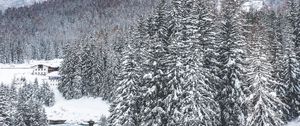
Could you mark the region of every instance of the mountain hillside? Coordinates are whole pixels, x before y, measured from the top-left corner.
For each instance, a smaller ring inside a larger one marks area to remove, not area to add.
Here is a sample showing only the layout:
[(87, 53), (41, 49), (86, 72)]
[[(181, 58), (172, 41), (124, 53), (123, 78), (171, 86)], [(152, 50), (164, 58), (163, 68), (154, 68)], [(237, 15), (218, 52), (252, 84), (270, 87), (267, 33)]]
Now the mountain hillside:
[[(139, 16), (147, 15), (154, 5), (155, 1), (141, 0), (137, 1), (133, 0), (51, 0), (42, 3), (38, 3), (31, 6), (16, 8), (8, 8), (3, 15), (0, 15), (0, 54), (0, 63), (22, 63), (27, 60), (34, 59), (40, 60), (41, 59), (47, 59), (62, 58), (63, 47), (68, 44), (77, 42), (82, 38), (90, 34), (97, 33), (101, 34), (101, 36), (107, 36), (106, 38), (109, 43), (122, 40), (115, 40), (122, 38), (116, 36), (126, 32), (133, 23), (136, 23)], [(29, 1), (17, 2), (2, 1), (2, 6), (6, 6), (10, 4), (3, 4), (4, 3), (30, 3)]]

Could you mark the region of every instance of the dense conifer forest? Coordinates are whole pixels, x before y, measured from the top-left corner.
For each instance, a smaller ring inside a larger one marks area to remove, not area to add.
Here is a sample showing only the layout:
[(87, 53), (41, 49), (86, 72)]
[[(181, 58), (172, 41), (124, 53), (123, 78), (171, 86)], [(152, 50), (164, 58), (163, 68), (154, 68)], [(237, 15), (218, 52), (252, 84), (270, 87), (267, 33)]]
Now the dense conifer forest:
[[(83, 97), (100, 97), (111, 103), (110, 110), (110, 115), (104, 125), (115, 126), (283, 126), (288, 122), (299, 117), (300, 107), (300, 0), (272, 1), (261, 1), (255, 4), (245, 0), (113, 0), (50, 0), (45, 2), (26, 7), (7, 9), (0, 17), (0, 63), (22, 63), (32, 59), (38, 60), (59, 58), (63, 59), (59, 72), (61, 77), (58, 89), (65, 99), (79, 99)], [(1, 84), (0, 93), (0, 124), (11, 126), (41, 126), (48, 125), (43, 105), (50, 106), (54, 104), (53, 94), (46, 83), (39, 87), (36, 81), (34, 84), (26, 84), (17, 91), (14, 86), (8, 87)]]

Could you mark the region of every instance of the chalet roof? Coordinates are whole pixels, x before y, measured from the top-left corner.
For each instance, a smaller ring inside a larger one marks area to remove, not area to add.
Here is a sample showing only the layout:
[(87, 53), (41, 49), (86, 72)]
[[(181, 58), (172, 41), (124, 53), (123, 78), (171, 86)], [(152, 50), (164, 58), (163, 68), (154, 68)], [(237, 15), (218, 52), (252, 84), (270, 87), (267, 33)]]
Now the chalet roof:
[(41, 65), (51, 67), (58, 68), (60, 65), (62, 61), (62, 59), (53, 59), (55, 60), (45, 61), (33, 61), (30, 63), (32, 66), (33, 67), (39, 65)]
[(31, 67), (34, 67), (40, 65), (46, 66), (49, 67), (58, 68), (59, 66), (60, 65), (52, 64), (36, 64)]

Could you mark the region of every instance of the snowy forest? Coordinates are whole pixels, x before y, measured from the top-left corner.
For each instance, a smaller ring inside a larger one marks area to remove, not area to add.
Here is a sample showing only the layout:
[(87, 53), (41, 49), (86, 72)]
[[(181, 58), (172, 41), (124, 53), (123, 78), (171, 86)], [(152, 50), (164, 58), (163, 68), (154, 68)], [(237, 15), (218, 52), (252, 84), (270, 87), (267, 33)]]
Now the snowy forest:
[[(45, 2), (19, 8), (9, 8), (0, 15), (0, 63), (23, 63), (33, 59), (38, 60), (48, 60), (56, 58), (63, 58), (59, 73), (62, 77), (57, 88), (63, 97), (68, 100), (86, 97), (99, 97), (110, 103), (110, 114), (103, 126), (283, 126), (300, 116), (300, 0), (265, 1), (255, 2), (248, 0), (113, 0), (49, 0)], [(40, 84), (36, 81), (32, 84), (26, 84), (18, 90), (13, 86), (0, 85), (0, 125), (9, 126), (48, 126), (47, 118), (43, 106), (52, 106), (56, 103), (54, 97), (47, 83)]]

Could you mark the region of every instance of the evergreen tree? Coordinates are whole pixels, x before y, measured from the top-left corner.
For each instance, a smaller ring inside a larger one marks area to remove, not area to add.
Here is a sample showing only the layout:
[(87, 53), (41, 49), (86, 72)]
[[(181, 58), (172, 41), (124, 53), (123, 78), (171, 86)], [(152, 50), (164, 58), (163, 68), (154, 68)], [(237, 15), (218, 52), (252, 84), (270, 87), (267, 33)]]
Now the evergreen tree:
[(36, 77), (32, 85), (30, 84), (32, 88), (32, 93), (31, 94), (33, 95), (34, 99), (36, 99), (39, 103), (43, 103), (43, 101), (41, 100), (43, 96), (40, 94), (40, 86), (37, 78)]
[(266, 39), (270, 45), (268, 50), (270, 50), (271, 57), (270, 58), (270, 63), (272, 64), (273, 68), (272, 73), (272, 77), (275, 78), (278, 83), (280, 83), (276, 89), (278, 94), (282, 100), (284, 99), (285, 95), (285, 90), (283, 77), (284, 67), (284, 57), (285, 51), (284, 47), (286, 44), (284, 39), (284, 35), (283, 33), (286, 26), (285, 26), (284, 22), (286, 21), (284, 16), (280, 13), (277, 13), (273, 10), (265, 12), (264, 11), (263, 15), (266, 15), (264, 19), (264, 24), (266, 28), (267, 33), (267, 39)]
[(40, 87), (40, 91), (38, 92), (41, 97), (42, 95), (41, 99), (38, 100), (42, 101), (40, 102), (47, 106), (53, 106), (55, 102), (54, 92), (51, 90), (49, 84), (44, 82), (41, 88)]
[(10, 104), (9, 97), (8, 93), (9, 89), (8, 87), (2, 84), (0, 86), (0, 125), (5, 126), (6, 126), (10, 125), (12, 120), (11, 120), (9, 104)]
[(24, 121), (22, 113), (21, 113), (19, 109), (15, 114), (15, 118), (16, 117), (13, 123), (14, 126), (27, 126)]
[(288, 0), (288, 8), (287, 13), (288, 19), (291, 25), (292, 31), (291, 31), (294, 36), (293, 41), (295, 43), (295, 47), (297, 52), (296, 52), (297, 57), (300, 57), (299, 49), (300, 45), (300, 31), (299, 33), (300, 29), (299, 27), (300, 19), (300, 11), (299, 13), (300, 7), (300, 2), (297, 0)]
[[(255, 18), (255, 24), (254, 24), (251, 32), (252, 36), (252, 40), (247, 45), (249, 52), (247, 61), (249, 65), (247, 73), (247, 86), (244, 91), (247, 92), (247, 97), (245, 101), (247, 109), (247, 113), (246, 126), (255, 126), (278, 125), (283, 125), (284, 123), (282, 119), (283, 115), (283, 110), (286, 109), (286, 105), (280, 100), (279, 95), (277, 95), (276, 88), (279, 84), (276, 80), (272, 75), (273, 68), (270, 62), (268, 62), (270, 58), (270, 50), (268, 50), (269, 46), (270, 46), (267, 40), (267, 36), (265, 31), (265, 27), (264, 27), (260, 18)], [(256, 17), (260, 17), (260, 13), (256, 13)]]
[(39, 100), (35, 97), (35, 94), (38, 92), (33, 92), (33, 86), (30, 84), (26, 84), (19, 90), (17, 108), (17, 112), (16, 114), (17, 118), (15, 122), (14, 123), (19, 126), (46, 126), (48, 125), (47, 122), (45, 111), (42, 105)]
[(101, 93), (100, 96), (103, 97), (104, 100), (109, 100), (109, 101), (113, 100), (111, 99), (113, 95), (112, 93), (114, 88), (113, 89), (115, 82), (115, 77), (116, 79), (119, 71), (119, 66), (117, 65), (113, 65), (115, 64), (113, 60), (109, 60), (109, 58), (113, 58), (112, 57), (110, 53), (109, 46), (108, 34), (106, 33), (105, 33), (102, 40), (103, 46), (100, 47), (101, 52), (100, 53), (100, 57), (102, 64), (100, 67), (103, 72), (103, 74), (102, 85), (99, 85), (98, 89), (99, 89)]
[(47, 118), (46, 115), (45, 110), (41, 105), (37, 104), (36, 103), (33, 107), (32, 105), (33, 110), (33, 114), (34, 113), (32, 118), (34, 118), (34, 120), (30, 126), (48, 126)]
[(291, 37), (289, 25), (287, 25), (284, 36), (285, 46), (285, 52), (283, 56), (283, 67), (282, 78), (285, 89), (281, 90), (284, 94), (282, 99), (284, 103), (288, 105), (289, 107), (288, 113), (285, 113), (285, 119), (287, 119), (287, 121), (291, 120), (299, 116), (300, 104), (300, 92), (299, 75), (300, 71), (299, 69), (299, 65), (300, 65), (295, 52), (295, 43), (292, 41), (293, 37), (292, 35)]
[[(65, 52), (64, 59), (62, 63), (60, 71), (60, 75), (62, 76), (62, 80), (59, 85), (58, 88), (58, 89), (63, 95), (66, 99), (70, 99), (74, 98), (77, 99), (82, 97), (83, 96), (82, 91), (83, 90), (82, 85), (83, 87), (81, 72), (81, 67), (79, 63), (81, 62), (81, 58), (80, 56), (81, 50), (80, 45), (77, 45), (74, 47), (67, 46)], [(73, 50), (78, 50), (77, 52), (71, 51)]]
[(172, 42), (170, 46), (171, 54), (168, 59), (168, 76), (170, 79), (168, 83), (169, 90), (166, 98), (167, 110), (169, 118), (168, 125), (214, 125), (218, 124), (218, 104), (214, 100), (214, 95), (211, 91), (210, 82), (208, 79), (208, 69), (204, 68), (203, 64), (204, 52), (204, 46), (208, 37), (210, 37), (210, 31), (203, 25), (206, 19), (209, 20), (208, 12), (202, 12), (206, 9), (204, 5), (210, 5), (205, 1), (193, 1), (175, 0), (173, 2), (174, 12), (173, 12), (175, 19), (174, 33), (171, 38)]
[(217, 3), (219, 3), (215, 0), (212, 0), (208, 1), (199, 1), (198, 10), (196, 11), (196, 15), (195, 15), (197, 20), (195, 22), (200, 29), (198, 29), (198, 34), (200, 35), (196, 37), (202, 42), (201, 46), (202, 45), (204, 53), (203, 56), (204, 63), (203, 64), (205, 68), (209, 70), (209, 73), (208, 78), (211, 83), (211, 85), (209, 85), (215, 89), (215, 87), (220, 81), (220, 77), (219, 79), (218, 72), (221, 70), (218, 66), (218, 59), (217, 61), (218, 55), (218, 49), (220, 45), (219, 44), (217, 40), (218, 24), (219, 21), (217, 11)]
[(243, 82), (243, 78), (242, 80), (244, 69), (245, 69), (243, 64), (245, 52), (244, 47), (245, 43), (244, 38), (242, 34), (243, 30), (242, 18), (240, 10), (240, 6), (243, 2), (239, 0), (225, 0), (220, 4), (222, 5), (220, 15), (219, 37), (218, 40), (220, 45), (218, 52), (219, 56), (218, 57), (219, 66), (221, 71), (219, 74), (221, 81), (216, 87), (218, 90), (219, 94), (217, 95), (217, 99), (219, 103), (221, 111), (221, 125), (225, 126), (236, 125), (244, 125), (244, 120), (243, 109), (241, 108), (242, 104), (243, 97), (243, 92), (241, 88)]
[(165, 100), (169, 90), (168, 89), (167, 71), (168, 70), (166, 60), (169, 54), (168, 45), (171, 43), (168, 41), (171, 33), (168, 32), (168, 27), (169, 29), (168, 22), (170, 21), (168, 18), (167, 4), (165, 0), (161, 0), (156, 9), (152, 18), (148, 19), (148, 25), (147, 23), (148, 31), (149, 35), (146, 41), (150, 45), (144, 49), (142, 53), (144, 62), (142, 67), (143, 75), (143, 82), (148, 90), (144, 95), (146, 97), (144, 98), (145, 102), (142, 110), (142, 116), (141, 125), (147, 126), (156, 125), (168, 125), (167, 104), (164, 100)]
[(141, 81), (141, 75), (139, 65), (136, 61), (137, 59), (136, 54), (137, 56), (135, 49), (134, 49), (129, 46), (126, 52), (125, 51), (125, 56), (123, 59), (121, 72), (119, 76), (119, 84), (117, 84), (117, 89), (116, 93), (118, 94), (113, 102), (113, 104), (111, 107), (111, 115), (109, 119), (109, 121), (110, 125), (115, 126), (139, 126), (141, 122), (140, 121), (140, 113), (141, 101), (144, 99), (141, 99), (141, 89), (140, 85)]
[(122, 55), (123, 59), (122, 57), (121, 71), (118, 76), (117, 84), (115, 85), (114, 100), (110, 110), (112, 114), (108, 119), (109, 125), (141, 125), (141, 117), (143, 114), (141, 110), (144, 102), (143, 96), (142, 94), (146, 91), (143, 83), (142, 76), (143, 71), (141, 71), (142, 57), (142, 52), (146, 45), (147, 46), (146, 42), (145, 42), (147, 34), (147, 29), (145, 24), (145, 20), (142, 18), (138, 20), (138, 25), (136, 29), (129, 33), (126, 44), (128, 44), (127, 49), (126, 47)]
[[(190, 36), (187, 36), (187, 24), (186, 20), (193, 4), (193, 1), (176, 0), (172, 0), (172, 12), (171, 10), (172, 16), (171, 24), (173, 25), (172, 34), (171, 39), (170, 37), (171, 43), (167, 47), (170, 52), (166, 60), (166, 66), (167, 70), (166, 75), (167, 79), (165, 81), (167, 87), (165, 96), (166, 112), (168, 119), (167, 125), (187, 125), (189, 120), (191, 124), (199, 122), (199, 119), (195, 116), (193, 112), (187, 111), (188, 109), (192, 109), (194, 112), (197, 107), (194, 108), (187, 105), (194, 104), (188, 100), (184, 101), (183, 97), (184, 93), (189, 97), (187, 92), (184, 92), (184, 88), (183, 84), (185, 83), (186, 79), (184, 75), (186, 71), (183, 60), (185, 54), (184, 41)], [(192, 118), (187, 118), (188, 115)], [(186, 116), (185, 118), (184, 113)]]
[(291, 120), (298, 117), (300, 114), (300, 99), (299, 95), (300, 89), (299, 77), (300, 73), (299, 69), (300, 53), (300, 26), (299, 28), (300, 20), (300, 4), (298, 0), (297, 2), (294, 0), (289, 0), (289, 7), (288, 11), (289, 11), (288, 17), (287, 17), (289, 21), (286, 26), (287, 26), (285, 30), (285, 38), (286, 47), (285, 45), (284, 66), (284, 70), (283, 75), (284, 79), (284, 83), (286, 87), (285, 92), (286, 93), (284, 101), (289, 107), (288, 120)]
[(101, 89), (100, 89), (102, 86), (102, 79), (104, 71), (102, 71), (102, 66), (100, 60), (97, 58), (100, 58), (99, 53), (98, 55), (96, 44), (95, 46), (96, 41), (95, 38), (91, 37), (86, 40), (83, 45), (83, 53), (81, 54), (82, 60), (81, 64), (82, 72), (82, 80), (84, 87), (82, 87), (83, 89), (83, 95), (96, 97), (103, 93)]
[(16, 117), (17, 109), (18, 97), (17, 90), (14, 84), (12, 84), (9, 90), (8, 94), (10, 103), (9, 105), (10, 111), (10, 115), (9, 113), (11, 120), (10, 126), (12, 126), (16, 123), (13, 123), (16, 121), (17, 115)]

